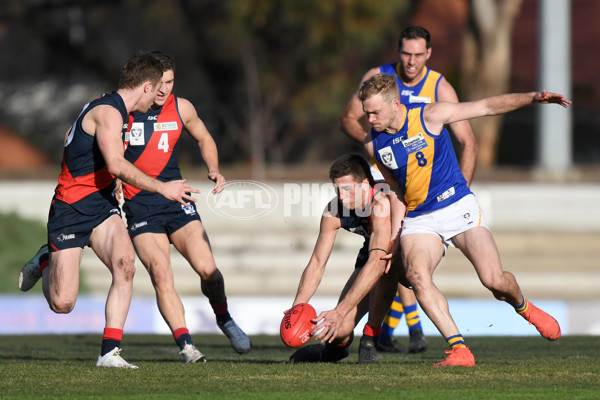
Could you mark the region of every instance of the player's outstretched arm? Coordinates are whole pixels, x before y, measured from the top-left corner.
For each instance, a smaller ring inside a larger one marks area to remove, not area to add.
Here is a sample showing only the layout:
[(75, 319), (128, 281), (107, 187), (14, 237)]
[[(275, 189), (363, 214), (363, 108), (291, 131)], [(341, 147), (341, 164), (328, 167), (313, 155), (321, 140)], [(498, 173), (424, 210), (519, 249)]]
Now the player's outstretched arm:
[[(455, 137), (460, 147), (459, 166), (468, 186), (470, 186), (473, 177), (476, 164), (478, 147), (476, 139), (469, 120), (455, 122), (449, 125), (452, 133)], [(438, 85), (438, 101), (444, 101), (458, 103), (459, 101), (455, 91), (451, 84), (443, 77), (442, 77)]]
[(572, 102), (560, 94), (543, 91), (541, 92), (515, 93), (494, 96), (475, 101), (458, 103), (442, 102), (428, 104), (425, 108), (424, 113), (424, 117), (428, 130), (433, 134), (439, 134), (443, 125), (455, 122), (479, 117), (503, 114), (526, 106), (535, 103), (549, 104), (551, 103), (558, 104), (565, 108)]

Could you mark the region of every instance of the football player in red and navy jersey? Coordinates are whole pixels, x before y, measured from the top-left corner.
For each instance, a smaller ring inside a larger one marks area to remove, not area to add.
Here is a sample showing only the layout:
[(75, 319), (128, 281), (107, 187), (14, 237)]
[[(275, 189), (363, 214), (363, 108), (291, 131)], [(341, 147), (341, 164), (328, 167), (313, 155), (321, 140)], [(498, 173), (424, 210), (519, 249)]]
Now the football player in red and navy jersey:
[(354, 270), (344, 287), (337, 305), (334, 309), (320, 313), (313, 322), (318, 323), (313, 332), (324, 343), (305, 346), (294, 353), (290, 358), (291, 363), (308, 362), (336, 362), (348, 356), (354, 329), (363, 316), (368, 312), (369, 318), (360, 341), (358, 362), (362, 364), (377, 363), (375, 344), (376, 337), (380, 334), (382, 321), (394, 297), (399, 279), (399, 270), (396, 265), (388, 265), (383, 257), (390, 252), (391, 232), (390, 198), (374, 183), (367, 160), (359, 154), (345, 154), (336, 159), (330, 168), (330, 178), (336, 188), (337, 196), (331, 200), (321, 218), (319, 235), (312, 255), (302, 275), (292, 307), (301, 303), (308, 303), (316, 291), (323, 277), (327, 261), (332, 251), (337, 233), (340, 228), (365, 237), (364, 243), (357, 257)]
[(162, 70), (160, 63), (149, 54), (131, 57), (124, 66), (117, 91), (94, 100), (85, 106), (76, 121), (67, 133), (65, 141), (62, 169), (51, 205), (48, 220), (48, 241), (23, 268), (19, 277), (19, 288), (24, 291), (28, 290), (43, 276), (43, 293), (51, 309), (57, 313), (69, 313), (74, 308), (79, 288), (79, 270), (83, 247), (90, 246), (112, 273), (112, 283), (108, 293), (105, 310), (106, 322), (103, 338), (101, 354), (97, 362), (98, 367), (138, 368), (123, 359), (119, 354), (124, 325), (131, 300), (135, 253), (122, 220), (118, 203), (114, 193), (116, 177), (126, 182), (182, 204), (194, 200), (189, 193), (197, 191), (181, 180), (163, 182), (146, 175), (124, 158), (123, 134), (127, 127), (130, 111), (146, 112), (152, 104), (161, 84)]
[[(185, 205), (131, 185), (125, 185), (123, 189), (124, 200), (123, 209), (127, 219), (129, 234), (133, 241), (138, 256), (148, 271), (155, 289), (159, 310), (172, 332), (174, 339), (180, 348), (180, 353), (188, 363), (206, 361), (204, 356), (196, 347), (186, 326), (184, 307), (175, 289), (170, 258), (170, 243), (183, 255), (200, 278), (202, 292), (207, 296), (216, 316), (218, 327), (227, 335), (234, 350), (241, 354), (249, 352), (251, 348), (250, 340), (230, 316), (224, 286), (224, 279), (215, 262), (207, 235), (194, 202)], [(208, 178), (215, 182), (213, 193), (221, 192), (226, 180), (219, 171), (217, 147), (212, 137), (190, 101), (172, 94), (175, 75), (175, 62), (171, 55), (159, 52), (149, 53), (161, 62), (163, 69), (162, 83), (150, 111), (135, 113), (125, 157), (142, 171), (161, 181), (180, 180), (179, 157), (180, 140), (184, 128), (198, 144), (202, 157), (208, 169)]]

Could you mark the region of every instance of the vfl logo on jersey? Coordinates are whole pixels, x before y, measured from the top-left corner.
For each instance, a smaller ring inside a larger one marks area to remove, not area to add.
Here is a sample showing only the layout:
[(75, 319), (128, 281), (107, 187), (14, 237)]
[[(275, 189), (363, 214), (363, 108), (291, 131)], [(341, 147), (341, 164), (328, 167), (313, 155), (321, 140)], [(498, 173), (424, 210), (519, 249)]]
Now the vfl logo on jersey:
[(411, 154), (420, 150), (428, 146), (427, 142), (425, 140), (423, 133), (420, 133), (412, 137), (402, 141), (404, 147), (407, 154)]
[(188, 206), (181, 205), (182, 209), (186, 214), (191, 215), (195, 215), (196, 213), (196, 212), (194, 208), (191, 204)]
[(175, 121), (171, 121), (173, 122), (154, 123), (154, 131), (159, 131), (178, 130), (178, 123)]
[(377, 150), (383, 163), (385, 165), (389, 168), (394, 170), (398, 168), (394, 155), (390, 146)]
[(134, 122), (132, 125), (131, 131), (130, 132), (129, 145), (134, 146), (138, 146), (143, 145), (145, 144), (144, 129), (144, 123), (142, 122)]
[(409, 98), (409, 103), (431, 103), (431, 97), (417, 96), (410, 95)]

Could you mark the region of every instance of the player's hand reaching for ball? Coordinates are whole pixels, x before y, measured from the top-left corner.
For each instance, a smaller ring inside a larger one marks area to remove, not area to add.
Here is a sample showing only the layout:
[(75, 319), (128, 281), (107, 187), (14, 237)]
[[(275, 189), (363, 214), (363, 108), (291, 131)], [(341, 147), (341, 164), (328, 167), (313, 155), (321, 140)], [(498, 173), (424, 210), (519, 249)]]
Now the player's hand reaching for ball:
[(315, 319), (311, 320), (317, 324), (311, 333), (314, 335), (316, 335), (315, 338), (323, 343), (331, 343), (335, 339), (343, 321), (343, 317), (335, 309), (333, 310), (321, 312)]

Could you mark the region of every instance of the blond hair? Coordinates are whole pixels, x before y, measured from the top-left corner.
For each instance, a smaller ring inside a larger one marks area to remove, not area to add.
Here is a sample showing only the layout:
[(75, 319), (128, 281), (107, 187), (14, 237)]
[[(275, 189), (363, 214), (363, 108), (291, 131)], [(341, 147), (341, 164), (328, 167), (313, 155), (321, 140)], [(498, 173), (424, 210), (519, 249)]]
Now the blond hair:
[(395, 77), (387, 74), (380, 74), (382, 73), (373, 76), (364, 82), (358, 91), (357, 95), (360, 101), (363, 102), (380, 93), (386, 103), (391, 104), (395, 98), (399, 98), (399, 89)]

